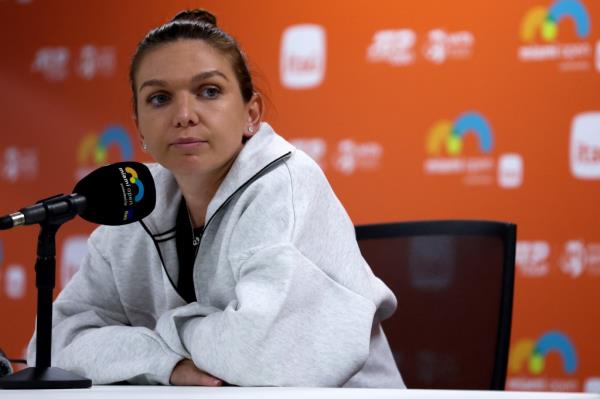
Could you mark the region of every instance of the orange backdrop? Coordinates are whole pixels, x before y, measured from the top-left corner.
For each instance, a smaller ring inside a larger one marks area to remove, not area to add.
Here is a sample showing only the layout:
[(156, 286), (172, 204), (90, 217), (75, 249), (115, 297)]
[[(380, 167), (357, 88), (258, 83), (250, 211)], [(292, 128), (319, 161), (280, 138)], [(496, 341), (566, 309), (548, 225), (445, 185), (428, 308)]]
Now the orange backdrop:
[[(508, 389), (567, 390), (600, 390), (599, 310), (600, 248), (600, 4), (592, 0), (529, 0), (502, 2), (425, 0), (285, 1), (132, 1), (0, 0), (0, 121), (0, 213), (8, 213), (53, 194), (70, 191), (80, 175), (102, 164), (128, 158), (149, 161), (140, 151), (132, 119), (127, 74), (130, 56), (144, 33), (186, 7), (204, 7), (217, 14), (221, 26), (237, 38), (247, 53), (258, 86), (268, 100), (267, 121), (320, 163), (355, 223), (447, 218), (498, 219), (517, 223), (519, 240)], [(33, 226), (0, 232), (0, 346), (13, 357), (21, 357), (34, 325), (35, 307), (34, 263), (37, 228)], [(94, 227), (78, 219), (60, 228), (57, 243), (57, 292), (74, 272), (85, 249), (84, 240)]]

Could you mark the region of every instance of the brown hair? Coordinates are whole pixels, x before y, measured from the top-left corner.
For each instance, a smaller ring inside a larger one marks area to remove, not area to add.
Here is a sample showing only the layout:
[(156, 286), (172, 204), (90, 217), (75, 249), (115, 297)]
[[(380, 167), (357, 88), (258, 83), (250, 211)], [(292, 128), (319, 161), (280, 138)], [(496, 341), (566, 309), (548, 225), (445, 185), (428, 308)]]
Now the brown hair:
[(251, 76), (247, 66), (246, 60), (235, 39), (218, 27), (216, 17), (208, 11), (200, 9), (180, 11), (172, 20), (150, 31), (138, 45), (131, 62), (129, 76), (131, 88), (134, 114), (137, 115), (137, 99), (135, 75), (144, 56), (147, 52), (164, 44), (183, 39), (190, 39), (203, 40), (229, 58), (239, 84), (242, 98), (247, 104), (251, 99), (254, 93), (254, 88)]

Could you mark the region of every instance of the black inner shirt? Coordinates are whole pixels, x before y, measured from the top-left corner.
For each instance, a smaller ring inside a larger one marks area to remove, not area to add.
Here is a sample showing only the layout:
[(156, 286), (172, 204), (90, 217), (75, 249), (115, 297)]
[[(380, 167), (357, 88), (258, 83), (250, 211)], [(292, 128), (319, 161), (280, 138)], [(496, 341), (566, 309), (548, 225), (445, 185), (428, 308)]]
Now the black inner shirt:
[[(183, 196), (179, 206), (176, 222), (176, 245), (179, 264), (179, 273), (177, 285), (177, 289), (179, 293), (188, 303), (195, 302), (197, 299), (195, 294), (193, 276), (193, 270), (195, 259), (199, 245), (199, 241), (202, 235), (203, 227), (193, 229), (185, 200)], [(192, 244), (195, 237), (198, 245)]]

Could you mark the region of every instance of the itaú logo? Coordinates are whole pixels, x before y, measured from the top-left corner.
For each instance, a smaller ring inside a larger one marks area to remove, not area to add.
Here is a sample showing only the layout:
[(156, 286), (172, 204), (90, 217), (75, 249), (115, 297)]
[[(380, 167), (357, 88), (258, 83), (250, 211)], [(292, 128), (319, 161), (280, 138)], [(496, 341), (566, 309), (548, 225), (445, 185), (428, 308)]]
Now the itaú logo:
[(574, 117), (571, 128), (570, 147), (570, 169), (574, 177), (581, 179), (600, 179), (600, 112), (589, 112), (577, 115)]
[(282, 84), (287, 88), (298, 89), (302, 89), (313, 88), (320, 85), (324, 78), (326, 63), (326, 35), (323, 27), (315, 24), (301, 24), (288, 27), (282, 34), (280, 58), (280, 76)]

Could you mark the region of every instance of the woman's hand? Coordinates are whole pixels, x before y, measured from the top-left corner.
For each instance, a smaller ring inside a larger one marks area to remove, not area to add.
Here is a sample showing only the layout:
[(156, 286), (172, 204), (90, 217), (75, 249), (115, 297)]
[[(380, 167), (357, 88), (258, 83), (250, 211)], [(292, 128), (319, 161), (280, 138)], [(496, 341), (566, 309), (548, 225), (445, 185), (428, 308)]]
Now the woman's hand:
[(170, 379), (170, 385), (191, 386), (219, 386), (224, 385), (222, 381), (212, 376), (197, 368), (190, 359), (184, 359), (177, 364), (173, 370)]

